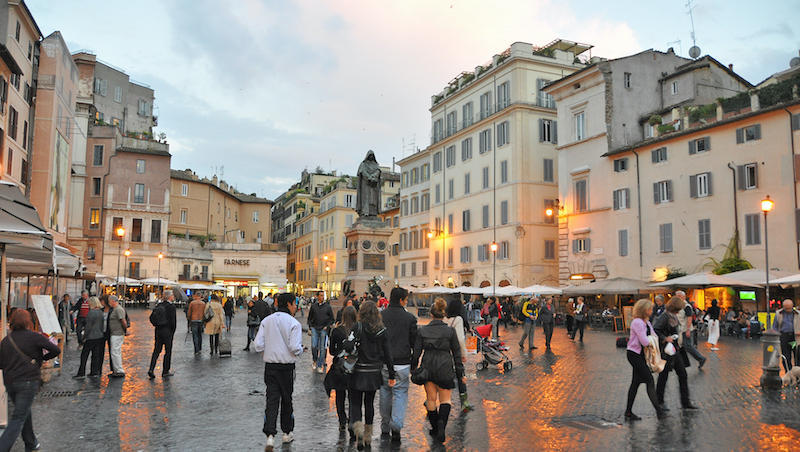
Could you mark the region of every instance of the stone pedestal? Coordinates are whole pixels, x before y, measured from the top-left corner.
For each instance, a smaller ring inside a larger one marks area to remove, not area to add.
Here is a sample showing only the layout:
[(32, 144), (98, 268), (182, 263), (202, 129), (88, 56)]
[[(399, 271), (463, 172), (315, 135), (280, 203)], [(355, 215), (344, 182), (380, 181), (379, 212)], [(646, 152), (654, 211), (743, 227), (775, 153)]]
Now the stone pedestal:
[(350, 290), (355, 291), (358, 296), (369, 291), (370, 282), (377, 280), (377, 283), (388, 299), (390, 290), (394, 287), (392, 274), (393, 270), (389, 265), (391, 252), (390, 238), (393, 232), (384, 222), (376, 218), (359, 218), (349, 231), (344, 233), (348, 241), (348, 251), (347, 274), (345, 280), (351, 280)]

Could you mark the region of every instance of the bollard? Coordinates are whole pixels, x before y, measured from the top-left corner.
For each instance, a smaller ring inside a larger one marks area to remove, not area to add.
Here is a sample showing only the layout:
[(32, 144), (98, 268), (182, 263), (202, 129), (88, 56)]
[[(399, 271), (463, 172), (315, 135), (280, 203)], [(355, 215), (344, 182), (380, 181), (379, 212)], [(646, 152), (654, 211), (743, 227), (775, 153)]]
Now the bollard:
[(763, 364), (762, 368), (763, 372), (760, 382), (761, 387), (765, 389), (781, 389), (783, 384), (780, 374), (781, 353), (780, 344), (780, 334), (772, 329), (764, 332), (762, 336), (763, 350)]

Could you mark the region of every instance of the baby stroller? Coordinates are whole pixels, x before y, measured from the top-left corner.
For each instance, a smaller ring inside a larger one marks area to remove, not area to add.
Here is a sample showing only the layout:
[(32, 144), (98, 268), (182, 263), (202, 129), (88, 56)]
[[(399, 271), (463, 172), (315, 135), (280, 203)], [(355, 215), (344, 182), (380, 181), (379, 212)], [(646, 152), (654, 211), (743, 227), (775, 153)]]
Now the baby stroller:
[(476, 364), (477, 371), (480, 371), (488, 368), (490, 364), (495, 366), (502, 363), (504, 371), (509, 371), (513, 368), (513, 363), (503, 351), (508, 349), (503, 344), (489, 339), (491, 332), (491, 325), (483, 325), (485, 326), (473, 327), (473, 332), (479, 339), (478, 345), (483, 357), (481, 361)]

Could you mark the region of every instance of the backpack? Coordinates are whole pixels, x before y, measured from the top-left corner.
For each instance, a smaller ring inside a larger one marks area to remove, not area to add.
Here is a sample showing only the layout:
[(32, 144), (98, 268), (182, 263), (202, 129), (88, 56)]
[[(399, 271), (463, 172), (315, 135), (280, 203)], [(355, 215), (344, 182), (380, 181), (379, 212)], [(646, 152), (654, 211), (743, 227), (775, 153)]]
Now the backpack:
[(163, 302), (159, 302), (154, 308), (150, 315), (149, 319), (152, 325), (156, 327), (166, 326), (168, 323), (166, 308)]
[(530, 302), (531, 301), (526, 301), (521, 308), (518, 313), (518, 319), (523, 322), (527, 320), (529, 318), (524, 314), (526, 306), (529, 306)]
[(340, 359), (336, 362), (335, 370), (342, 374), (352, 374), (358, 361), (358, 349), (360, 343), (362, 324), (358, 322), (357, 335), (352, 332), (346, 340), (354, 343), (351, 351), (347, 351), (344, 347), (337, 357)]

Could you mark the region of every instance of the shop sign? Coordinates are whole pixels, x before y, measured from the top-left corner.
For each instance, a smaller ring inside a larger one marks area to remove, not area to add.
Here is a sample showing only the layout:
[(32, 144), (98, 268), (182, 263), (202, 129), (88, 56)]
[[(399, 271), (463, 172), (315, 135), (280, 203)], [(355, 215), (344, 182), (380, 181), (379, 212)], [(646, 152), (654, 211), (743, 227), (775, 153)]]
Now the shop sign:
[(250, 265), (250, 260), (248, 259), (224, 259), (224, 264), (227, 265), (248, 266)]
[(225, 286), (247, 286), (249, 285), (248, 281), (230, 280), (232, 281), (222, 281), (222, 285)]

